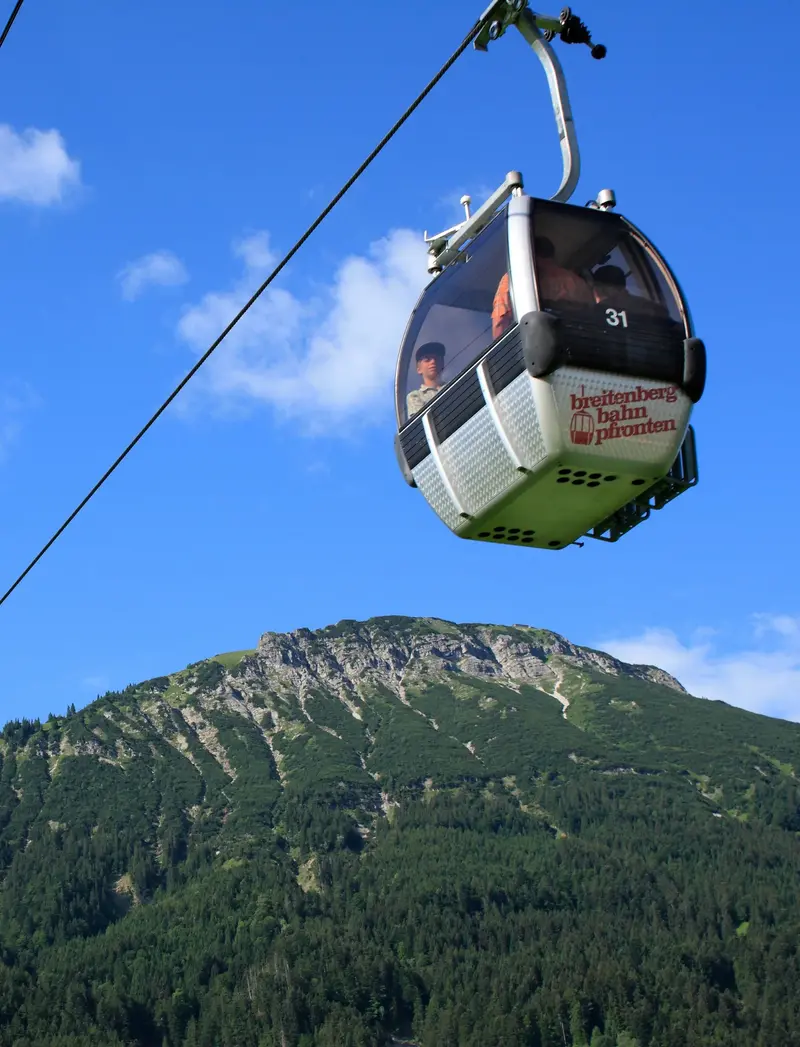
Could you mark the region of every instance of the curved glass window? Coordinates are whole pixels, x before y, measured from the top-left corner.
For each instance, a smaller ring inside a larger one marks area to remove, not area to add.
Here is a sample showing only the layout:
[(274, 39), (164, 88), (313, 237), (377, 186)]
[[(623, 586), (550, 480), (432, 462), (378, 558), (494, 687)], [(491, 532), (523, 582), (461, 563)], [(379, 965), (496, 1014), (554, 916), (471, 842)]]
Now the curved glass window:
[[(498, 308), (500, 285), (507, 273), (506, 213), (504, 209), (464, 250), (458, 260), (450, 265), (425, 289), (408, 325), (397, 366), (396, 399), (398, 423), (402, 425), (425, 407), (447, 385), (466, 370), (498, 337)], [(505, 287), (510, 314), (510, 291), (506, 277)]]
[(689, 333), (682, 301), (670, 285), (663, 264), (622, 216), (603, 211), (535, 200), (531, 223), (535, 274), (540, 308), (561, 317), (568, 360), (573, 365), (680, 382), (683, 370), (683, 340)]

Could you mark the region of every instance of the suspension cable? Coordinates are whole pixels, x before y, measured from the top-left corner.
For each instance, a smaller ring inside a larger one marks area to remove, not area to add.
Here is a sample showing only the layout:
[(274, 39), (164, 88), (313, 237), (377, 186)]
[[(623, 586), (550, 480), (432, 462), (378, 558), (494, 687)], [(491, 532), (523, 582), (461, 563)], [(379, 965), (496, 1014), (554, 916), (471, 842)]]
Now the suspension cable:
[(0, 36), (0, 48), (3, 45), (23, 4), (24, 0), (17, 0), (16, 4)]
[[(0, 599), (0, 606), (4, 603), (134, 448), (222, 342), (360, 177), (480, 32), (486, 20), (486, 12), (474, 25), (460, 45), (347, 181), (245, 304), (121, 453), (112, 464), (21, 573)], [(23, 0), (18, 1), (12, 20), (21, 6)]]

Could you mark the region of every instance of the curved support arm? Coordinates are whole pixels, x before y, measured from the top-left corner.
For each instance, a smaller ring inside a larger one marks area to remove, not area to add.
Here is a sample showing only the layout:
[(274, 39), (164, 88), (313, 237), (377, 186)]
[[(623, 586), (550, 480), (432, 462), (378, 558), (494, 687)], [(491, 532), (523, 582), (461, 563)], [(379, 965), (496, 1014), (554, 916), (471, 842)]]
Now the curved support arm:
[(526, 7), (520, 13), (515, 25), (542, 63), (547, 77), (560, 141), (563, 165), (562, 183), (551, 199), (557, 202), (566, 202), (571, 198), (580, 177), (580, 159), (576, 133), (564, 75), (558, 58), (537, 25), (537, 17)]

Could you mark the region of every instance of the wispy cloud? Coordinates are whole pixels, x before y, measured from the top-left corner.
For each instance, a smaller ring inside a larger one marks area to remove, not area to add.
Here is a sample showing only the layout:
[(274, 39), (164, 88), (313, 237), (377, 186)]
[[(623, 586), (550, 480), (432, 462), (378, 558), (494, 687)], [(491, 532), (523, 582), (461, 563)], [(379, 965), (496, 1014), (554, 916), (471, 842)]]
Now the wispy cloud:
[(6, 460), (10, 451), (18, 439), (22, 430), (25, 416), (32, 409), (40, 405), (41, 400), (31, 386), (26, 383), (7, 383), (0, 386), (0, 465)]
[(278, 256), (271, 247), (269, 235), (266, 231), (258, 231), (233, 243), (233, 252), (236, 257), (241, 258), (244, 263), (245, 269), (254, 272), (272, 269), (279, 260)]
[(479, 209), (499, 186), (499, 185), (491, 186), (486, 183), (478, 184), (470, 189), (466, 187), (458, 188), (453, 188), (439, 196), (435, 203), (436, 210), (443, 216), (444, 223), (454, 225), (465, 219), (465, 207), (460, 201), (464, 195), (471, 197), (470, 208), (471, 215)]
[(752, 617), (748, 642), (733, 650), (723, 648), (724, 637), (715, 630), (700, 629), (685, 643), (670, 629), (653, 627), (631, 636), (599, 640), (596, 645), (623, 660), (634, 663), (657, 665), (677, 677), (690, 693), (703, 697), (723, 700), (729, 704), (789, 720), (800, 721), (800, 617), (760, 614)]
[(150, 286), (172, 287), (184, 284), (189, 280), (187, 271), (178, 257), (168, 250), (160, 250), (144, 256), (126, 265), (117, 275), (123, 298), (128, 301), (132, 301), (139, 297)]
[(103, 675), (91, 675), (83, 678), (80, 682), (81, 688), (87, 690), (95, 692), (98, 694), (108, 689), (109, 683), (108, 678)]
[[(425, 248), (419, 233), (400, 228), (370, 246), (364, 255), (349, 256), (341, 262), (330, 284), (305, 298), (279, 287), (270, 287), (220, 346), (204, 368), (206, 388), (223, 401), (269, 404), (286, 414), (301, 415), (307, 425), (344, 417), (368, 420), (389, 401), (397, 351), (408, 316), (427, 277)], [(178, 325), (178, 337), (197, 353), (204, 352), (244, 304), (277, 259), (267, 233), (260, 232), (234, 245), (234, 254), (243, 262), (243, 273), (230, 289), (211, 292), (186, 310)]]
[(80, 164), (68, 155), (63, 137), (57, 130), (44, 131), (32, 128), (17, 133), (9, 124), (0, 124), (0, 200), (12, 200), (36, 206), (49, 206), (61, 202), (69, 191), (79, 187), (81, 179)]

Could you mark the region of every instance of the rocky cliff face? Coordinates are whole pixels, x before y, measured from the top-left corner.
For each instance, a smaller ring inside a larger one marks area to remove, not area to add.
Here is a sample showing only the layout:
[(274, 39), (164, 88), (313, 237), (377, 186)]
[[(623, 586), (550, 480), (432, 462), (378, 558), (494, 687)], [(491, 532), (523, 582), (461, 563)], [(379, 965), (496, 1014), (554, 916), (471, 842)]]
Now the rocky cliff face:
[(490, 678), (507, 683), (524, 682), (552, 687), (565, 666), (669, 686), (682, 693), (687, 693), (679, 682), (660, 668), (625, 664), (607, 654), (575, 645), (557, 634), (525, 626), (460, 625), (435, 619), (378, 618), (364, 623), (346, 621), (319, 631), (300, 629), (287, 634), (264, 633), (255, 653), (247, 658), (236, 676), (241, 691), (252, 685), (301, 694), (311, 688), (322, 686), (345, 699), (356, 694), (366, 685), (381, 684), (402, 698), (405, 678), (431, 672), (460, 672), (476, 678)]
[[(605, 653), (578, 646), (555, 633), (520, 625), (457, 624), (436, 619), (384, 617), (361, 622), (347, 620), (320, 630), (301, 629), (285, 634), (265, 632), (255, 650), (220, 656), (102, 699), (86, 716), (81, 714), (63, 731), (51, 735), (49, 750), (51, 771), (62, 757), (89, 755), (114, 763), (133, 759), (132, 738), (147, 732), (162, 737), (198, 768), (197, 748), (205, 749), (233, 782), (238, 774), (220, 730), (219, 714), (241, 718), (256, 730), (269, 749), (282, 782), (287, 778), (287, 756), (298, 736), (312, 725), (342, 742), (349, 731), (342, 729), (331, 700), (336, 699), (362, 737), (348, 739), (364, 768), (373, 748), (375, 725), (364, 727), (374, 716), (376, 695), (386, 694), (423, 717), (436, 731), (439, 727), (435, 702), (419, 702), (419, 697), (437, 683), (446, 689), (460, 681), (480, 691), (482, 685), (496, 684), (512, 695), (526, 685), (559, 703), (567, 720), (571, 701), (586, 691), (588, 675), (597, 674), (611, 685), (660, 685), (688, 698), (680, 683), (660, 668), (626, 664)], [(476, 757), (475, 740), (461, 737), (456, 738)], [(115, 727), (104, 731), (102, 723)]]
[[(244, 717), (258, 729), (272, 753), (281, 782), (287, 779), (288, 753), (299, 735), (312, 724), (340, 741), (345, 740), (329, 701), (336, 697), (360, 730), (374, 718), (376, 694), (388, 694), (423, 717), (436, 731), (439, 727), (435, 703), (419, 703), (418, 696), (437, 681), (446, 687), (460, 679), (480, 690), (481, 682), (497, 684), (513, 695), (525, 684), (560, 703), (566, 720), (571, 698), (585, 689), (587, 671), (613, 680), (663, 685), (685, 696), (682, 684), (658, 667), (628, 665), (602, 652), (577, 646), (555, 633), (524, 626), (462, 625), (435, 619), (384, 617), (361, 622), (347, 620), (320, 630), (299, 629), (286, 634), (264, 633), (256, 649), (237, 658), (222, 655), (198, 672), (196, 666), (171, 677), (168, 689), (156, 680), (156, 693), (139, 703), (139, 714), (146, 717), (149, 728), (164, 733), (188, 755), (190, 745), (185, 731), (172, 735), (176, 704), (189, 731), (233, 779), (237, 775), (213, 719), (219, 708)], [(374, 748), (374, 725), (354, 747), (365, 770)], [(474, 739), (461, 737), (456, 738), (479, 760)], [(309, 700), (324, 695), (324, 705)], [(99, 751), (98, 743), (90, 742), (91, 751)], [(370, 769), (373, 779), (381, 775)]]

